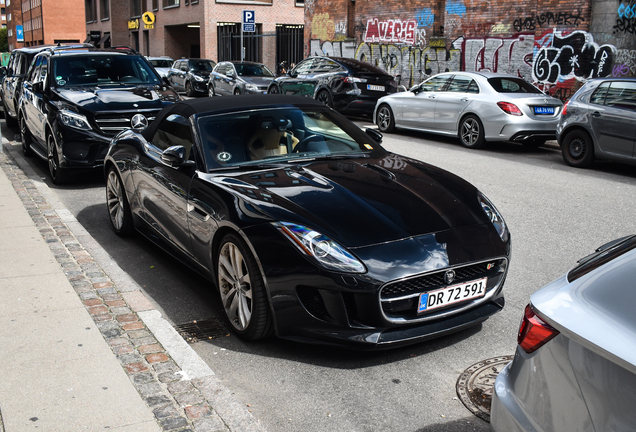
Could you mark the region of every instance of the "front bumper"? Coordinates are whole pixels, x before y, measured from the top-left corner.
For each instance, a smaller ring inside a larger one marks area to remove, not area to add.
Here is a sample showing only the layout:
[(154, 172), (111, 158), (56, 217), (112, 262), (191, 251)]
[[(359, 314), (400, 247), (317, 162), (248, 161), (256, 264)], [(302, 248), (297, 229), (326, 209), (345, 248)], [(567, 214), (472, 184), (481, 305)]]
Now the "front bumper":
[[(491, 238), (481, 231), (482, 242), (471, 242), (468, 234), (462, 247), (449, 247), (448, 265), (460, 273), (461, 267), (474, 267), (474, 262), (483, 263), (483, 255), (500, 256), (486, 261), (505, 263), (490, 268), (488, 290), (483, 298), (466, 301), (420, 315), (415, 313), (420, 292), (429, 292), (446, 286), (442, 276), (440, 285), (426, 283), (420, 279), (446, 272), (448, 267), (427, 267), (414, 262), (413, 266), (369, 269), (367, 273), (358, 275), (330, 272), (313, 265), (282, 237), (274, 243), (270, 233), (260, 232), (261, 228), (253, 227), (245, 231), (259, 260), (267, 288), (277, 336), (281, 338), (311, 343), (337, 345), (361, 349), (389, 349), (443, 336), (481, 323), (504, 307), (503, 287), (507, 271), (510, 244), (499, 241), (498, 245), (490, 247), (484, 246)], [(423, 258), (420, 247), (413, 239), (397, 242), (383, 252), (393, 258), (398, 251), (410, 256), (414, 250), (419, 250), (418, 260)], [(355, 251), (363, 262), (372, 262), (368, 257), (384, 258), (376, 245), (364, 251), (359, 249)], [(381, 293), (389, 286), (395, 293), (394, 286), (403, 282), (417, 287), (411, 290), (387, 295)], [(473, 273), (465, 276), (466, 281), (478, 279), (481, 275)], [(481, 253), (480, 259), (474, 259), (475, 253)], [(452, 253), (463, 255), (453, 257)], [(465, 281), (458, 278), (457, 283)]]
[(60, 157), (59, 164), (60, 168), (78, 170), (89, 170), (103, 167), (106, 154), (110, 144), (110, 138), (103, 136), (92, 131), (83, 131), (67, 127), (58, 123), (56, 133), (56, 140)]

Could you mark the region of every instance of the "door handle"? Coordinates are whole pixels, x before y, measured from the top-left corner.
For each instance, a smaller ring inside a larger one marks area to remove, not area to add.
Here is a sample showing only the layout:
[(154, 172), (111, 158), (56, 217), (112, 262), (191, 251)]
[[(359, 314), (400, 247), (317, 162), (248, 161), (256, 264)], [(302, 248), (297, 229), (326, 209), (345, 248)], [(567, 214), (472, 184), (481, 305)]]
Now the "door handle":
[(600, 117), (601, 115), (601, 113), (597, 111), (595, 111), (592, 115), (595, 117)]
[(466, 102), (470, 99), (466, 98), (462, 98), (461, 100), (462, 102)]

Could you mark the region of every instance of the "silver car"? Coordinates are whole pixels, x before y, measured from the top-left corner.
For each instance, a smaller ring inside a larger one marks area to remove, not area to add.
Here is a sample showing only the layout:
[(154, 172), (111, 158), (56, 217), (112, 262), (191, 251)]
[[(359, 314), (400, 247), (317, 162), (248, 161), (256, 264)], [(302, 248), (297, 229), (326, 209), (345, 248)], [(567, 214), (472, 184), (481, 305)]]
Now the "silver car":
[(167, 76), (170, 69), (173, 63), (173, 59), (166, 57), (146, 57), (147, 59), (155, 69), (159, 73), (162, 78)]
[(537, 88), (520, 78), (509, 75), (485, 72), (449, 72), (436, 75), (407, 91), (384, 96), (377, 101), (373, 117), (381, 132), (390, 132), (397, 127), (459, 137), (462, 145), (469, 148), (481, 148), (489, 141), (512, 141), (535, 146), (543, 145), (547, 140), (554, 139), (559, 115), (563, 105), (560, 100), (546, 95)]
[(596, 158), (636, 165), (636, 156), (634, 152), (636, 144), (636, 78), (607, 78), (591, 79), (572, 96), (563, 109), (557, 129), (557, 140), (561, 146), (563, 158), (568, 165), (581, 168), (590, 166)]
[(636, 430), (636, 270), (636, 236), (630, 236), (604, 245), (591, 255), (583, 259), (563, 277), (534, 293), (526, 310), (520, 327), (515, 358), (500, 373), (496, 379), (491, 408), (491, 430), (497, 432), (559, 432), (564, 431), (615, 432)]

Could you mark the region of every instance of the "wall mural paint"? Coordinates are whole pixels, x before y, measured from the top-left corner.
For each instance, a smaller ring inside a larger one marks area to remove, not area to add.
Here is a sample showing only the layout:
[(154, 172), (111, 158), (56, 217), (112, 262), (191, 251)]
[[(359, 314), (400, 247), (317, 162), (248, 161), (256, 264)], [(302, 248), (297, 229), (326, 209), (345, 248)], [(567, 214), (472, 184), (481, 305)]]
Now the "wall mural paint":
[[(609, 76), (636, 76), (636, 49), (619, 49), (611, 43), (626, 42), (626, 47), (635, 48), (630, 33), (636, 32), (636, 0), (620, 0), (613, 36), (599, 32), (597, 42), (593, 34), (575, 28), (587, 24), (585, 18), (578, 12), (547, 12), (503, 22), (464, 23), (462, 18), (467, 12), (462, 0), (446, 0), (444, 25), (458, 31), (462, 34), (483, 34), (483, 37), (459, 36), (447, 45), (448, 39), (441, 37), (426, 38), (426, 28), (431, 32), (435, 17), (430, 8), (419, 9), (412, 18), (373, 18), (355, 23), (354, 32), (357, 37), (344, 39), (345, 22), (334, 23), (327, 13), (315, 14), (312, 21), (311, 38), (308, 45), (308, 54), (353, 58), (370, 63), (400, 78), (400, 84), (409, 87), (437, 73), (448, 71), (489, 71), (513, 74), (522, 77), (552, 95), (566, 100), (586, 79)], [(556, 28), (567, 26), (567, 30)]]

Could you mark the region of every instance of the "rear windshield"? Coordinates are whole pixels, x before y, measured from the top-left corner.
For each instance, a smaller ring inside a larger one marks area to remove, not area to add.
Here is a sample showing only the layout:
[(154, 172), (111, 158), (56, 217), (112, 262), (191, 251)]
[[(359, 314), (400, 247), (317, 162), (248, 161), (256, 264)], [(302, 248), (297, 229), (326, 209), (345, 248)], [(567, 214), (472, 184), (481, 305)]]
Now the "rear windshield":
[(88, 55), (60, 57), (53, 62), (53, 74), (55, 87), (94, 86), (102, 86), (127, 84), (161, 84), (160, 79), (149, 65), (138, 56), (118, 55)]
[(355, 72), (368, 73), (387, 75), (385, 71), (372, 65), (368, 63), (351, 59), (343, 58), (339, 58), (337, 62), (344, 64)]
[(152, 59), (154, 60), (149, 60), (153, 67), (168, 68), (172, 66), (173, 61), (165, 59)]
[(507, 77), (499, 77), (495, 78), (489, 78), (488, 81), (495, 90), (500, 93), (524, 93), (543, 94), (540, 90), (521, 78)]

